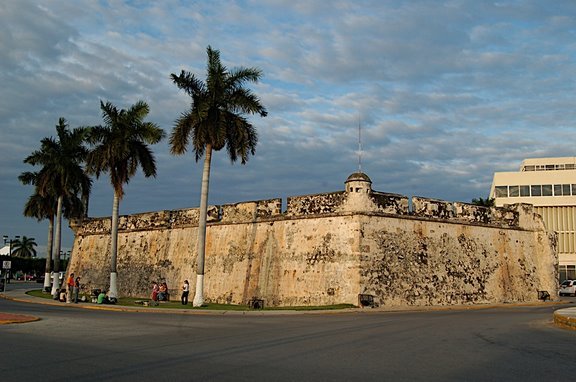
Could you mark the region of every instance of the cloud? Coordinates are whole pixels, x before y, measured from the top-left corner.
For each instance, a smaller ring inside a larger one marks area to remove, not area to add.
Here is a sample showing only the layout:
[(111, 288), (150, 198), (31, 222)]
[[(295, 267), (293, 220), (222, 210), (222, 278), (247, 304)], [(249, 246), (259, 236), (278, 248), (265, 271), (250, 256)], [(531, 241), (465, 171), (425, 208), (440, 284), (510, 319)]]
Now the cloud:
[[(1, 234), (34, 236), (43, 245), (47, 225), (20, 216), (31, 189), (18, 183), (17, 175), (31, 168), (21, 162), (44, 137), (54, 135), (58, 117), (65, 117), (72, 127), (102, 123), (99, 102), (107, 100), (124, 109), (142, 98), (151, 106), (149, 118), (170, 133), (175, 119), (190, 106), (190, 99), (170, 82), (170, 74), (188, 70), (204, 79), (207, 45), (219, 50), (226, 67), (257, 66), (263, 71), (262, 81), (252, 87), (269, 111), (267, 118), (251, 117), (260, 134), (256, 154), (245, 166), (231, 165), (224, 152), (215, 153), (209, 202), (222, 203), (340, 190), (347, 176), (358, 168), (358, 125), (362, 130), (362, 169), (372, 178), (375, 190), (464, 201), (488, 194), (493, 171), (516, 170), (524, 157), (575, 155), (572, 146), (575, 89), (571, 78), (576, 68), (573, 39), (576, 5), (571, 1), (501, 1), (496, 3), (465, 0), (436, 2), (422, 1), (298, 1), (201, 1), (167, 0), (162, 2), (104, 1), (63, 2), (20, 0), (0, 4), (0, 78), (4, 87), (0, 97), (0, 184), (2, 191), (0, 225)], [(170, 154), (167, 141), (154, 146), (159, 172), (154, 180), (137, 175), (126, 188), (121, 214), (198, 206), (202, 163), (196, 163), (192, 153), (176, 157)], [(110, 215), (113, 193), (105, 176), (95, 182), (90, 209), (94, 216)], [(65, 245), (71, 246), (72, 234), (66, 230)]]

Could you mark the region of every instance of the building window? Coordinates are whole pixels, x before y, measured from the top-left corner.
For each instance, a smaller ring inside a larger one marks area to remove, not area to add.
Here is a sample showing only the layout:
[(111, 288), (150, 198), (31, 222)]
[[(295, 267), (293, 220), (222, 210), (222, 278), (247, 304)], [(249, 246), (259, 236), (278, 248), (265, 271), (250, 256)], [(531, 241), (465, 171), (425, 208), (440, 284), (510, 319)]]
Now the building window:
[(575, 165), (573, 164), (565, 164), (565, 169), (568, 170), (573, 170), (575, 169)]
[(508, 197), (508, 187), (506, 186), (496, 186), (495, 189), (495, 197), (497, 198)]
[(572, 280), (576, 279), (576, 265), (559, 265), (559, 281), (561, 282), (565, 280)]
[(519, 195), (519, 186), (509, 186), (509, 197), (518, 197)]
[(523, 185), (499, 186), (495, 186), (494, 195), (495, 198), (517, 197), (556, 196), (568, 196), (572, 195), (576, 196), (576, 184), (556, 184), (554, 185), (549, 184), (545, 185)]
[(554, 184), (554, 196), (561, 196), (563, 195), (562, 190), (562, 185), (560, 185), (556, 184), (555, 186)]

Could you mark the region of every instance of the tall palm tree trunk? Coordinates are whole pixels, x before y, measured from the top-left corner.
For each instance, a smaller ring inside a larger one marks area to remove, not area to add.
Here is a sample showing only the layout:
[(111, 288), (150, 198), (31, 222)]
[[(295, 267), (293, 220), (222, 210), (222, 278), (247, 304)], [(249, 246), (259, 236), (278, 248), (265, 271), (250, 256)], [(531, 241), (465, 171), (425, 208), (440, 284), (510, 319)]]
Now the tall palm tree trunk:
[(199, 307), (203, 305), (204, 301), (204, 274), (205, 252), (206, 232), (207, 210), (209, 183), (211, 161), (212, 147), (209, 143), (206, 147), (205, 158), (203, 170), (201, 190), (200, 211), (198, 231), (197, 252), (197, 274), (195, 296), (193, 302), (193, 307)]
[(117, 247), (118, 231), (119, 209), (119, 204), (120, 198), (117, 192), (115, 190), (114, 194), (112, 215), (111, 228), (111, 255), (110, 282), (109, 297), (116, 298), (118, 297), (117, 276)]
[(58, 292), (59, 284), (58, 280), (59, 276), (59, 264), (60, 260), (61, 240), (61, 233), (62, 211), (63, 196), (61, 194), (58, 198), (56, 216), (56, 224), (53, 255), (54, 259), (54, 271), (53, 276), (52, 289), (51, 293), (54, 298), (58, 298)]
[(51, 274), (52, 266), (53, 239), (54, 233), (54, 216), (49, 217), (48, 241), (47, 239), (47, 253), (45, 269), (44, 288), (46, 292), (50, 291), (51, 285), (50, 272)]
[(89, 201), (90, 197), (89, 193), (85, 193), (83, 194), (81, 199), (83, 203), (84, 211), (83, 209), (82, 219), (84, 219), (88, 217), (89, 205)]

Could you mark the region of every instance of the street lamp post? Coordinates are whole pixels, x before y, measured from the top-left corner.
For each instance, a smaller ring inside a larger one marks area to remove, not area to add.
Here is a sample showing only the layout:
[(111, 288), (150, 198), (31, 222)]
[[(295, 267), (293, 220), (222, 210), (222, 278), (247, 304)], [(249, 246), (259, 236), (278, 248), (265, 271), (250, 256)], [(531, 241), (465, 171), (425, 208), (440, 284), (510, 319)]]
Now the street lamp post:
[(69, 261), (70, 257), (71, 251), (60, 251), (60, 259), (62, 263), (62, 269), (66, 269), (68, 264), (67, 261)]
[[(9, 244), (9, 256), (11, 259), (12, 251), (12, 247), (13, 243), (19, 240), (20, 236), (15, 234), (14, 238), (10, 238), (8, 235), (3, 235), (4, 245)], [(8, 283), (10, 283), (10, 277), (8, 277), (9, 273), (11, 277), (11, 270), (7, 269), (5, 275), (5, 280), (6, 278)]]

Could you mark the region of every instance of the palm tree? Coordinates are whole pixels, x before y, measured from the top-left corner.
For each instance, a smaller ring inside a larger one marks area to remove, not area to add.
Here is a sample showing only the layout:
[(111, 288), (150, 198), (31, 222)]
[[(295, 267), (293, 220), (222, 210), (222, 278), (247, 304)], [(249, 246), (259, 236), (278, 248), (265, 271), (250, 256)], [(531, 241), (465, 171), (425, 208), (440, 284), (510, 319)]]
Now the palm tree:
[(89, 194), (91, 186), (91, 180), (85, 172), (82, 166), (88, 152), (84, 144), (88, 128), (77, 128), (69, 130), (65, 118), (60, 118), (56, 127), (58, 139), (47, 138), (41, 139), (41, 148), (35, 151), (23, 161), (34, 166), (41, 164), (42, 168), (36, 173), (24, 172), (19, 178), (23, 183), (34, 184), (39, 195), (46, 198), (53, 197), (56, 201), (56, 216), (54, 242), (52, 252), (54, 256), (54, 278), (52, 286), (52, 295), (57, 296), (59, 263), (59, 257), (61, 246), (61, 228), (64, 199), (80, 194), (85, 195)]
[(111, 228), (111, 256), (110, 279), (110, 297), (118, 298), (117, 279), (117, 250), (119, 203), (124, 194), (123, 187), (136, 172), (139, 166), (142, 168), (145, 177), (156, 176), (156, 170), (155, 158), (147, 144), (157, 144), (165, 135), (164, 131), (155, 124), (143, 120), (149, 113), (149, 107), (145, 102), (139, 101), (126, 110), (119, 110), (109, 102), (105, 103), (101, 102), (102, 117), (104, 121), (104, 126), (92, 126), (89, 141), (94, 147), (88, 156), (87, 165), (88, 171), (99, 177), (102, 172), (108, 172), (114, 192)]
[(35, 248), (37, 245), (34, 238), (30, 238), (26, 236), (22, 236), (20, 239), (16, 239), (13, 244), (13, 250), (12, 255), (16, 257), (27, 258), (35, 257), (37, 253)]
[[(39, 221), (48, 220), (49, 224), (48, 230), (47, 251), (45, 269), (44, 290), (49, 291), (51, 284), (50, 279), (50, 275), (52, 268), (52, 248), (54, 232), (54, 224), (57, 202), (55, 198), (51, 196), (42, 197), (37, 191), (30, 196), (24, 208), (24, 216), (36, 218)], [(63, 216), (68, 219), (76, 217), (82, 217), (85, 210), (83, 202), (74, 195), (70, 198), (64, 198), (63, 209)], [(37, 175), (33, 173), (24, 173), (19, 177), (26, 185), (31, 183), (26, 181), (26, 174), (33, 174), (34, 180)]]
[(479, 206), (490, 207), (494, 207), (495, 205), (495, 200), (496, 199), (487, 197), (489, 198), (484, 199), (481, 197), (477, 198), (473, 198), (471, 202), (471, 204)]
[(253, 125), (246, 120), (244, 114), (258, 114), (263, 117), (267, 115), (266, 109), (252, 92), (242, 86), (247, 82), (257, 82), (261, 76), (261, 71), (256, 68), (236, 68), (229, 70), (221, 64), (219, 51), (207, 46), (207, 74), (205, 83), (189, 72), (182, 71), (180, 75), (170, 74), (177, 87), (185, 91), (192, 99), (191, 108), (177, 119), (170, 137), (171, 153), (177, 155), (185, 154), (190, 140), (197, 161), (204, 155), (204, 163), (202, 179), (197, 254), (197, 275), (195, 295), (192, 306), (202, 306), (204, 302), (203, 292), (207, 205), (212, 151), (218, 151), (226, 147), (231, 163), (241, 158), (241, 163), (245, 164), (250, 154), (254, 155), (257, 142), (257, 133)]
[(50, 275), (52, 268), (51, 264), (52, 260), (52, 250), (54, 227), (54, 219), (56, 207), (56, 204), (54, 199), (50, 197), (43, 197), (37, 192), (30, 196), (24, 208), (24, 215), (28, 217), (34, 217), (39, 221), (47, 219), (49, 223), (48, 231), (47, 250), (45, 269), (44, 290), (47, 291), (50, 289)]

